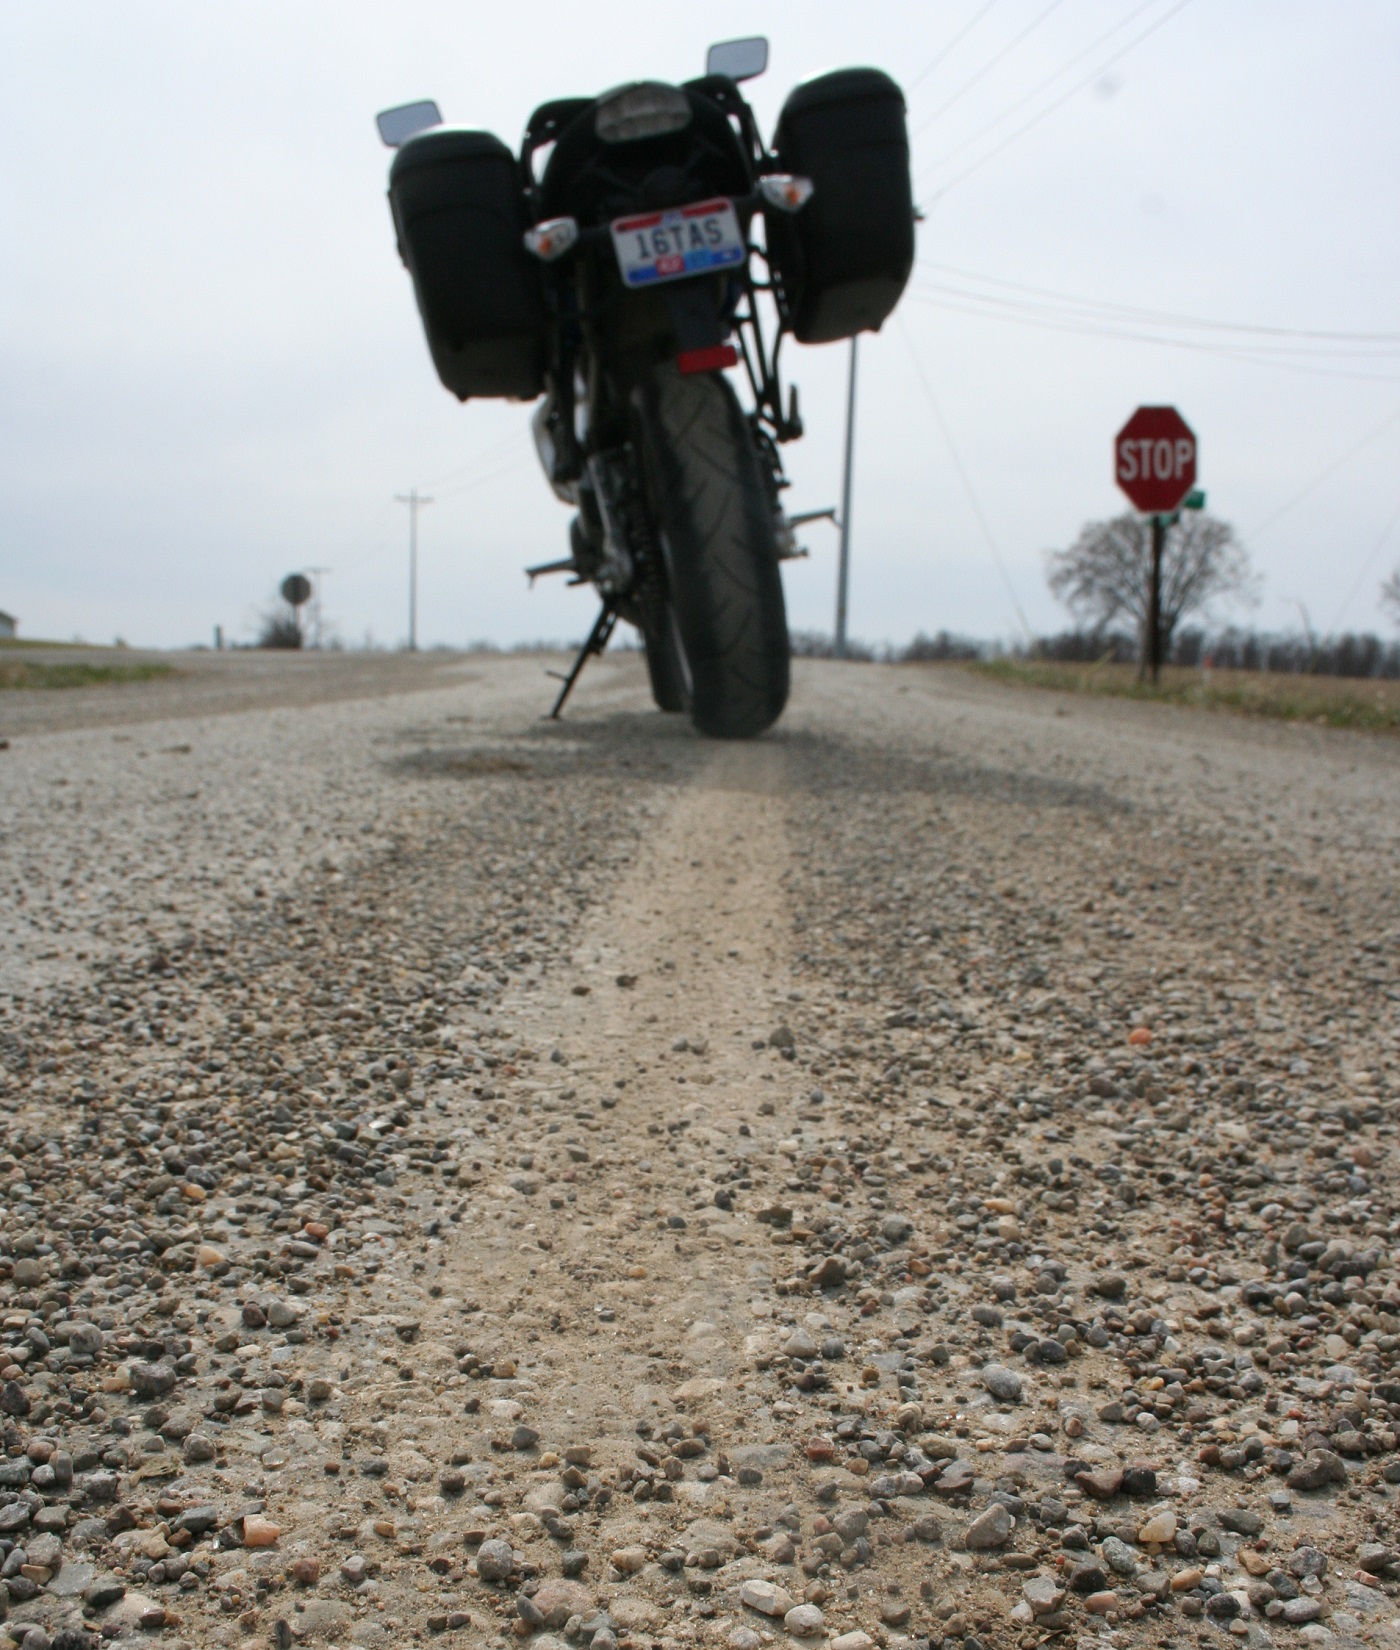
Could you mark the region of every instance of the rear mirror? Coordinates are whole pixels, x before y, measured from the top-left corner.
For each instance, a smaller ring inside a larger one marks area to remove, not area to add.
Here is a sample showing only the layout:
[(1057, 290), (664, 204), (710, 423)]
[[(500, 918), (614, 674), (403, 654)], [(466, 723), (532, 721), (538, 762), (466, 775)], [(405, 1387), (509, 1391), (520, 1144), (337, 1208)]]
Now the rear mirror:
[(768, 60), (768, 40), (760, 35), (711, 45), (707, 52), (706, 74), (725, 76), (737, 82), (757, 77), (766, 71)]
[(388, 147), (397, 148), (417, 134), (442, 124), (442, 116), (436, 103), (430, 99), (386, 109), (375, 117), (381, 141)]

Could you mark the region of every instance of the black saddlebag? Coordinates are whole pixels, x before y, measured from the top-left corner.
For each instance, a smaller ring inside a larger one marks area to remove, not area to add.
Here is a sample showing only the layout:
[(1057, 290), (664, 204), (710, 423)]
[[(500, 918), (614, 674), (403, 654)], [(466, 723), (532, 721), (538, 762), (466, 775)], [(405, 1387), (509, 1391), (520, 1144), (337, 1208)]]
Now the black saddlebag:
[(914, 253), (914, 222), (904, 98), (896, 82), (878, 69), (849, 69), (825, 74), (793, 89), (780, 115), (774, 145), (782, 170), (812, 179), (815, 193), (799, 213), (790, 216), (769, 207), (765, 214), (768, 243), (791, 314), (794, 336), (804, 344), (832, 341), (879, 328), (896, 305), (910, 274)]
[(524, 248), (525, 208), (516, 162), (509, 149), (490, 133), (437, 129), (415, 137), (399, 149), (391, 166), (389, 196), (401, 256), (412, 274), (418, 304), (434, 365), (443, 384), (463, 401), (471, 397), (533, 398), (541, 392), (546, 333), (540, 266)]

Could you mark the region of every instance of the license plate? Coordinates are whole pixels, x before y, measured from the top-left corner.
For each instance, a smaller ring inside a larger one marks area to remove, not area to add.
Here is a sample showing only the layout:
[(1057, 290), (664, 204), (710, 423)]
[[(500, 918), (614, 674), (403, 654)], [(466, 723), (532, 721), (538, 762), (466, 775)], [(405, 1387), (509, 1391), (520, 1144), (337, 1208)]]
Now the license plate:
[(622, 279), (628, 288), (640, 288), (742, 265), (748, 253), (733, 204), (727, 199), (719, 199), (612, 221), (610, 229)]

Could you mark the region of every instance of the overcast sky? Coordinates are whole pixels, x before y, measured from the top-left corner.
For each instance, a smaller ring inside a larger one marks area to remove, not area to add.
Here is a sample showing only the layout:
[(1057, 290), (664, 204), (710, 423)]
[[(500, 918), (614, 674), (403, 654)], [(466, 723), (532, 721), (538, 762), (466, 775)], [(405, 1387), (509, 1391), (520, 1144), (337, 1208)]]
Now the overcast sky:
[[(766, 132), (793, 83), (833, 66), (874, 63), (907, 86), (922, 226), (911, 290), (881, 335), (862, 339), (851, 632), (874, 641), (945, 628), (1006, 639), (1066, 622), (1045, 589), (1044, 552), (1125, 503), (1112, 485), (1111, 436), (1137, 403), (1175, 402), (1196, 430), (1210, 506), (1246, 535), (1264, 584), (1254, 623), (1296, 626), (1301, 603), (1318, 629), (1382, 627), (1376, 586), (1400, 560), (1400, 12), (1392, 0), (946, 0), (770, 0), (469, 6), (425, 0), (183, 4), (0, 3), (0, 607), (20, 615), (22, 634), (169, 645), (249, 635), (283, 573), (324, 564), (326, 614), (345, 641), (400, 642), (406, 633), (406, 512), (392, 496), (418, 484), (438, 499), (423, 515), (420, 637), (425, 643), (579, 636), (592, 618), (592, 594), (548, 582), (527, 593), (522, 565), (563, 552), (568, 517), (537, 472), (522, 405), (456, 402), (436, 383), (391, 233), (374, 111), (421, 95), (438, 98), (450, 123), (493, 129), (514, 146), (536, 103), (641, 77), (682, 79), (701, 71), (708, 41), (761, 30), (772, 38), (769, 74), (750, 88)], [(846, 345), (789, 350), (810, 434), (788, 449), (794, 510), (837, 502)], [(785, 572), (792, 623), (830, 629), (836, 534), (819, 524), (805, 533), (813, 555)]]

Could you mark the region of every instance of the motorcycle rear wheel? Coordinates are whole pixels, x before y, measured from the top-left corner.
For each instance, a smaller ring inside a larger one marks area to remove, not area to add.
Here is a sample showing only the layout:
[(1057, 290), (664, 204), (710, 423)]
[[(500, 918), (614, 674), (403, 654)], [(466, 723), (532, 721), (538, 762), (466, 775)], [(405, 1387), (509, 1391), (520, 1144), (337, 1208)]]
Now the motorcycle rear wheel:
[(658, 642), (671, 657), (685, 707), (698, 731), (715, 738), (751, 738), (771, 727), (787, 704), (790, 676), (790, 648), (770, 495), (748, 424), (730, 382), (718, 373), (683, 376), (669, 363), (653, 370), (634, 393), (648, 501), (662, 550), (671, 612), (670, 637), (648, 638), (648, 660)]
[(660, 617), (659, 628), (642, 633), (650, 685), (654, 701), (662, 712), (674, 714), (686, 712), (689, 707), (689, 687), (684, 656), (678, 647), (674, 631), (674, 618), (667, 603), (667, 611)]

